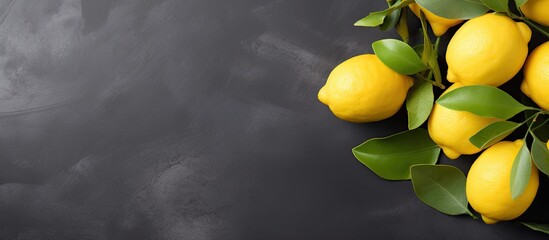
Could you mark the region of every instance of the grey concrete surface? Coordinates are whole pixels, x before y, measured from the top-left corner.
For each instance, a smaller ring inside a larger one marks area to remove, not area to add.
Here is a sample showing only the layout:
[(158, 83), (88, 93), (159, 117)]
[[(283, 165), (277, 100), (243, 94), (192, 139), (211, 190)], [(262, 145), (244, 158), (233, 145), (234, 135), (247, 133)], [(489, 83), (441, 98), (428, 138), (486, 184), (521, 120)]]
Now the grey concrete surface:
[(0, 239), (343, 239), (541, 239), (546, 237), (511, 222), (488, 226), (464, 216), (450, 217), (439, 213), (421, 203), (415, 196), (409, 182), (390, 182), (379, 179), (353, 158), (350, 149), (370, 137), (390, 135), (406, 128), (404, 112), (384, 122), (368, 124), (350, 124), (336, 119), (315, 97), (332, 67), (353, 55), (371, 52), (370, 43), (380, 38), (395, 37), (394, 33), (353, 27), (354, 21), (385, 6), (383, 1), (335, 0), (80, 0), (1, 0), (0, 8)]

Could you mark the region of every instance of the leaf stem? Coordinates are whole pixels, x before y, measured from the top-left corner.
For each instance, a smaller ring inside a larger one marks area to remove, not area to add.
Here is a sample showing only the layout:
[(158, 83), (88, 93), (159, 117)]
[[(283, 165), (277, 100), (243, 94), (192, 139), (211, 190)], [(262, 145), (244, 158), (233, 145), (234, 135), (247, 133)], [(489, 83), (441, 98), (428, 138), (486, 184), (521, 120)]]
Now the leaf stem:
[(524, 121), (523, 124), (530, 121), (532, 122), (528, 123), (528, 129), (525, 134), (523, 138), (523, 139), (525, 142), (528, 135), (532, 130), (533, 132), (532, 127), (536, 121), (538, 116), (541, 114), (541, 111), (533, 115)]
[(533, 107), (528, 107), (528, 105), (526, 111), (535, 111), (539, 113), (537, 114), (549, 114), (549, 112), (543, 110), (539, 108)]
[(421, 57), (422, 62), (426, 64), (430, 68), (429, 76), (434, 75), (435, 81), (430, 80), (430, 77), (425, 78), (424, 74), (419, 78), (426, 80), (430, 82), (435, 86), (443, 89), (447, 88), (442, 84), (442, 79), (438, 62), (438, 47), (440, 40), (438, 36), (434, 47), (429, 36), (427, 22), (424, 14), (421, 10), (419, 15), (421, 23), (422, 30), (424, 42), (423, 47), (423, 51)]
[(532, 132), (536, 130), (544, 125), (549, 122), (549, 119), (546, 119), (546, 120), (537, 126), (533, 128), (532, 127), (530, 131), (532, 131)]
[(430, 39), (428, 35), (428, 31), (426, 20), (424, 13), (420, 9), (420, 18), (422, 29), (423, 36), (424, 40), (424, 45), (422, 54), (421, 59), (425, 64), (428, 64), (431, 56), (432, 50), (432, 45)]
[(522, 17), (521, 19), (528, 25), (532, 28), (536, 30), (540, 33), (546, 36), (547, 37), (549, 37), (549, 29), (542, 26), (528, 19), (529, 18)]
[(478, 217), (472, 213), (468, 208), (467, 211), (468, 215), (470, 215), (473, 219), (478, 220)]
[(524, 17), (517, 15), (511, 12), (507, 13), (509, 17), (510, 17), (514, 20), (519, 20), (524, 21)]
[(387, 13), (391, 13), (392, 11), (400, 9), (405, 7), (415, 2), (415, 0), (403, 0), (400, 4), (396, 4), (394, 5), (389, 3), (389, 1), (393, 2), (391, 0), (387, 0), (387, 1), (390, 5), (390, 7), (385, 11), (390, 11)]
[(440, 40), (442, 38), (438, 37), (437, 38), (435, 42), (435, 47), (434, 48), (436, 53), (438, 53)]
[(428, 66), (431, 68), (432, 72), (434, 75), (435, 80), (437, 83), (437, 87), (438, 85), (441, 89), (445, 89), (445, 87), (442, 83), (442, 78), (439, 65), (438, 62), (438, 48), (440, 41), (440, 37), (437, 37), (432, 55), (430, 58)]
[[(442, 88), (440, 89), (445, 89), (445, 86), (442, 84), (428, 78), (427, 78), (421, 74), (419, 73), (417, 74), (414, 75), (414, 76), (419, 79), (430, 82), (432, 84), (437, 87)], [(429, 72), (429, 75), (431, 75), (431, 72)]]
[(537, 119), (537, 116), (541, 113), (539, 112), (537, 113), (536, 113), (529, 117), (524, 121), (523, 122), (522, 124), (526, 123), (531, 120), (534, 119), (534, 122), (536, 117)]

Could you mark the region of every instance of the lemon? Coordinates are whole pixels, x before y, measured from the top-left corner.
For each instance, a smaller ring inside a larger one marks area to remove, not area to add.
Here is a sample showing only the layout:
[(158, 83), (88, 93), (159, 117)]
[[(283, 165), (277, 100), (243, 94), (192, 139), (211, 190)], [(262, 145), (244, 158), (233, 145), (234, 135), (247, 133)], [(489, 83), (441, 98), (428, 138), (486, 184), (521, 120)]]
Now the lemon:
[(531, 204), (536, 195), (539, 183), (538, 171), (534, 164), (532, 164), (531, 175), (525, 190), (522, 195), (513, 200), (511, 193), (510, 180), (511, 171), (514, 160), (524, 142), (520, 139), (513, 142), (507, 141), (500, 142), (490, 147), (483, 152), (472, 165), (467, 176), (466, 187), (466, 195), (469, 202), (476, 211), (481, 214), (485, 223), (492, 224), (501, 221), (514, 219), (524, 213)]
[(418, 5), (418, 4), (414, 3), (409, 5), (409, 7), (415, 15), (419, 17), (420, 10), (424, 13), (425, 17), (429, 23), (433, 31), (436, 36), (442, 36), (449, 28), (457, 25), (461, 23), (463, 20), (455, 19), (449, 19), (438, 16), (431, 12), (426, 9), (422, 8)]
[(549, 14), (548, 16), (547, 11), (549, 8), (549, 0), (528, 0), (525, 4), (521, 6), (521, 10), (524, 15), (528, 18), (536, 22), (545, 26), (549, 26)]
[(328, 78), (326, 83), (320, 90), (318, 94), (318, 99), (323, 103), (329, 106), (334, 115), (343, 120), (360, 123), (376, 121), (385, 119), (395, 114), (401, 107), (406, 97), (407, 91), (413, 84), (413, 80), (408, 76), (400, 74), (392, 70), (382, 63), (376, 55), (370, 54), (364, 54), (348, 59), (333, 69)]
[(523, 70), (524, 74), (524, 79), (521, 85), (522, 92), (529, 97), (543, 109), (549, 111), (549, 42), (545, 42), (532, 51), (526, 62)]
[(447, 48), (446, 59), (448, 66), (447, 80), (451, 82), (460, 82), (464, 84), (484, 84), (494, 86), (499, 86), (511, 79), (521, 68), (528, 54), (528, 43), (531, 37), (531, 30), (527, 25), (521, 22), (515, 22), (509, 17), (492, 13), (488, 13), (479, 17), (469, 20), (460, 27), (450, 41)]
[[(439, 145), (447, 157), (454, 160), (463, 154), (474, 154), (480, 152), (481, 150), (472, 144), (468, 139), (480, 130), (490, 124), (499, 120), (496, 118), (481, 117), (468, 112), (449, 109), (435, 103), (428, 121), (428, 132), (433, 141)], [(463, 86), (461, 83), (455, 83), (442, 94), (443, 95), (448, 92)]]

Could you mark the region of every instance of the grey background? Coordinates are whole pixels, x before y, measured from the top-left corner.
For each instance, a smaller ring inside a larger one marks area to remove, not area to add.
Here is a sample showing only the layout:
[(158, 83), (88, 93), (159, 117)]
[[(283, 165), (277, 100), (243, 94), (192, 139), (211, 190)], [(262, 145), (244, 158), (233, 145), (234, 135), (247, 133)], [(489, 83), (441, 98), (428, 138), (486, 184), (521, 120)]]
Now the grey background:
[[(0, 239), (412, 239), (541, 239), (546, 237), (514, 223), (503, 223), (489, 226), (465, 216), (449, 217), (431, 209), (416, 198), (409, 182), (388, 182), (380, 179), (353, 158), (350, 149), (368, 138), (388, 135), (406, 129), (404, 111), (386, 121), (368, 124), (351, 124), (336, 119), (315, 97), (332, 67), (345, 59), (358, 54), (371, 52), (370, 43), (381, 38), (396, 37), (394, 33), (353, 27), (355, 21), (370, 12), (384, 8), (384, 1), (345, 0), (156, 0), (1, 0), (0, 5), (0, 179)], [(527, 220), (544, 220), (549, 215), (541, 204), (538, 209), (529, 211)], [(473, 159), (467, 158), (456, 161), (440, 160), (466, 169)]]

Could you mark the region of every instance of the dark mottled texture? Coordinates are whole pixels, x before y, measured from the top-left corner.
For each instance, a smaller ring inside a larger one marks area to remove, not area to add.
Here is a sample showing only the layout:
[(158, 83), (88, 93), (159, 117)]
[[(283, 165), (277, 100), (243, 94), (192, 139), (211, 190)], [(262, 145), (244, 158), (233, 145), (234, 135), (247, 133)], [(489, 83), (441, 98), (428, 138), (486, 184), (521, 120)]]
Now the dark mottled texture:
[(545, 237), (512, 223), (489, 226), (465, 217), (448, 217), (429, 208), (416, 199), (409, 182), (389, 182), (380, 180), (353, 158), (350, 148), (370, 137), (387, 135), (405, 129), (403, 112), (388, 121), (363, 125), (346, 123), (335, 118), (316, 99), (316, 94), (332, 67), (348, 57), (371, 51), (370, 42), (385, 37), (395, 37), (394, 33), (353, 27), (352, 23), (367, 13), (384, 7), (384, 1), (344, 0), (80, 0), (1, 0), (0, 5), (0, 174), (0, 239), (356, 239), (541, 239)]

